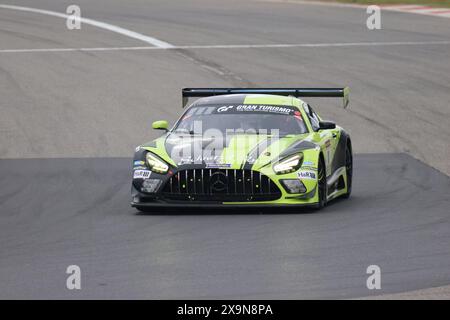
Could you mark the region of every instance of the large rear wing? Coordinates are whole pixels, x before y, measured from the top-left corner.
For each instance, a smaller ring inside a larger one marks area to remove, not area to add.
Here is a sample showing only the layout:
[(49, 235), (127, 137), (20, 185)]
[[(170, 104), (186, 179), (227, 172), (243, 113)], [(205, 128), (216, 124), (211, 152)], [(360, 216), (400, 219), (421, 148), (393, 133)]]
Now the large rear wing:
[(237, 94), (268, 94), (301, 97), (343, 97), (343, 107), (346, 108), (349, 103), (349, 87), (344, 87), (342, 88), (186, 88), (182, 89), (182, 107), (185, 107), (190, 97), (204, 97), (220, 95)]

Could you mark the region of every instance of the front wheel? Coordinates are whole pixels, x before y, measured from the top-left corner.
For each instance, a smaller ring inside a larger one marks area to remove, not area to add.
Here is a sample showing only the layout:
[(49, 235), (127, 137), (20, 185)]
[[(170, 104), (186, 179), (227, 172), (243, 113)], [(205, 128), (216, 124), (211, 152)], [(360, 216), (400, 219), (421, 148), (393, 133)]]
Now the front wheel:
[(327, 202), (327, 182), (325, 166), (324, 162), (322, 158), (320, 158), (318, 168), (318, 185), (317, 189), (318, 193), (318, 202), (315, 206), (316, 209), (321, 209), (326, 206)]
[(341, 197), (345, 198), (349, 198), (351, 194), (352, 190), (352, 185), (353, 165), (353, 160), (350, 145), (347, 144), (346, 151), (346, 161), (345, 165), (346, 167), (347, 187), (347, 192)]

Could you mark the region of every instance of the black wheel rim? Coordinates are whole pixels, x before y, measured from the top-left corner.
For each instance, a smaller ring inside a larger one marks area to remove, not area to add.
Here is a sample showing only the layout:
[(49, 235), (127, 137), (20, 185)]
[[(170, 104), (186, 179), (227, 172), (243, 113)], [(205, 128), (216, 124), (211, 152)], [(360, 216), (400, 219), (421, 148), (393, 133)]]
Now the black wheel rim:
[(319, 166), (318, 177), (318, 181), (319, 201), (321, 206), (323, 206), (325, 202), (326, 192), (326, 183), (325, 172), (324, 167), (322, 161)]
[(346, 153), (346, 164), (347, 182), (347, 188), (349, 192), (351, 190), (352, 182), (352, 173), (353, 167), (352, 160), (352, 156), (349, 148), (347, 148)]

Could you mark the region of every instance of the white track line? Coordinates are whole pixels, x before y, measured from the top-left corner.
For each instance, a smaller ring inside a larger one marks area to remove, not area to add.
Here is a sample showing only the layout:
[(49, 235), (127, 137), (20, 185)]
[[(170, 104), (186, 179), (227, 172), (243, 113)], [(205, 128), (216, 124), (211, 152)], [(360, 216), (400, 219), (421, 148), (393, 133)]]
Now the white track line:
[(0, 49), (0, 53), (30, 53), (63, 52), (79, 52), (112, 51), (133, 51), (138, 50), (171, 49), (175, 49), (179, 47), (173, 47), (167, 48), (157, 47), (151, 46), (153, 47), (103, 47), (81, 48), (53, 48), (31, 49)]
[[(450, 18), (450, 14), (446, 13), (441, 14), (433, 12), (433, 10), (445, 10), (449, 8), (428, 7), (423, 5), (407, 5), (403, 4), (395, 5), (384, 4), (379, 5), (382, 10), (387, 11), (406, 13), (417, 14), (438, 17)], [(356, 8), (365, 9), (370, 5), (368, 4), (340, 3), (336, 2), (313, 1), (295, 0), (252, 0), (259, 2), (279, 3), (298, 4), (304, 5), (323, 6), (335, 7), (350, 8)]]
[(365, 46), (388, 46), (411, 45), (421, 45), (442, 44), (446, 45), (450, 44), (450, 40), (444, 40), (442, 41), (428, 41), (406, 42), (407, 41), (399, 42), (359, 42), (337, 43), (315, 43), (293, 44), (266, 44), (244, 45), (204, 45), (182, 46), (178, 46), (172, 49), (213, 49), (254, 48), (287, 48), (304, 47), (308, 48), (323, 47), (342, 47)]
[(189, 45), (183, 46), (161, 47), (115, 47), (81, 48), (71, 48), (27, 49), (0, 49), (0, 53), (29, 53), (62, 52), (78, 52), (101, 51), (128, 51), (151, 50), (164, 50), (197, 49), (240, 49), (263, 48), (317, 48), (340, 47), (367, 47), (390, 46), (409, 46), (432, 45), (450, 45), (450, 40), (448, 41), (428, 41), (406, 42), (362, 42), (340, 43), (315, 43), (293, 44), (265, 44), (243, 45)]
[[(165, 49), (173, 47), (173, 45), (155, 38), (144, 35), (130, 30), (119, 27), (114, 25), (102, 22), (91, 19), (81, 17), (74, 20), (78, 20), (82, 23), (97, 27), (103, 29), (111, 31), (125, 36), (136, 39), (155, 46), (159, 48), (163, 48)], [(67, 19), (73, 16), (57, 12), (27, 7), (0, 4), (0, 8), (4, 9), (8, 9), (42, 14), (62, 18)]]

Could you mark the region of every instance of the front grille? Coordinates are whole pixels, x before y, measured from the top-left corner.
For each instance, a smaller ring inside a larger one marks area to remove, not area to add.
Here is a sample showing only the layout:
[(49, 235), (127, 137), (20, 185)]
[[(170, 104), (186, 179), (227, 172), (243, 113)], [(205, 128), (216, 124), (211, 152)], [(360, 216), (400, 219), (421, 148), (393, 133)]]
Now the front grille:
[(272, 182), (270, 178), (256, 171), (248, 170), (222, 169), (190, 169), (176, 172), (167, 182), (162, 191), (163, 197), (170, 200), (193, 201), (221, 201), (228, 202), (255, 201), (265, 201), (278, 199), (281, 195), (279, 188)]

